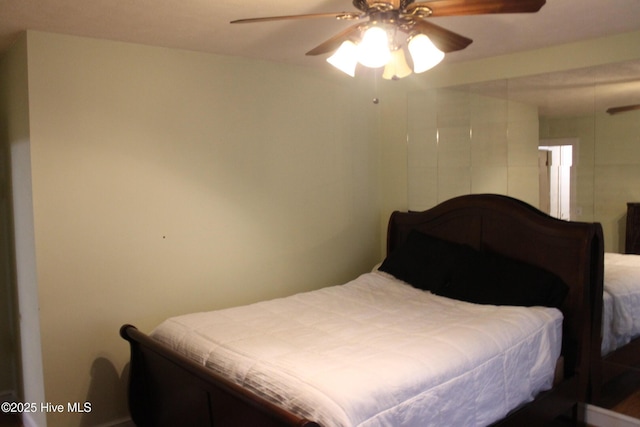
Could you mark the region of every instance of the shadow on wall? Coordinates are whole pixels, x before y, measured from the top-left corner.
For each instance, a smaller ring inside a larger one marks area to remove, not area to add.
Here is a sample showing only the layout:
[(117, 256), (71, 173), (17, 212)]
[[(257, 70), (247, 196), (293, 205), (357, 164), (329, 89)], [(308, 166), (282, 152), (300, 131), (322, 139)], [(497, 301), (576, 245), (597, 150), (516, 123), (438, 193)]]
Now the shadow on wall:
[(86, 401), (90, 405), (90, 411), (85, 411), (82, 416), (80, 426), (84, 427), (104, 425), (121, 425), (118, 423), (126, 423), (130, 419), (127, 402), (127, 386), (129, 375), (129, 364), (126, 365), (121, 375), (117, 371), (113, 364), (107, 359), (103, 357), (99, 357), (93, 363), (91, 369), (91, 381)]

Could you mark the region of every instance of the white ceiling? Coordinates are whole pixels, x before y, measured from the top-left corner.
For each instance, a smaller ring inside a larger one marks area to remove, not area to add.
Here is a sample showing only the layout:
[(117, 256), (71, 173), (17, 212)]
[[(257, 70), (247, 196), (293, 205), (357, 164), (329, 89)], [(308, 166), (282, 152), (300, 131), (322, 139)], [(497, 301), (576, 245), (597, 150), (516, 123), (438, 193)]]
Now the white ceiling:
[[(306, 52), (353, 23), (326, 18), (230, 25), (229, 21), (241, 18), (326, 12), (355, 11), (349, 0), (60, 0), (0, 0), (0, 51), (4, 51), (23, 30), (28, 29), (130, 42), (307, 65), (326, 65), (323, 57), (315, 58), (304, 56)], [(467, 60), (626, 32), (640, 29), (640, 0), (547, 0), (546, 5), (536, 14), (513, 14), (431, 18), (436, 24), (475, 40), (467, 49), (447, 55), (446, 61)]]
[[(189, 0), (0, 0), (0, 52), (6, 50), (22, 31), (28, 29), (160, 46), (267, 60), (299, 65), (327, 67), (324, 56), (313, 57), (305, 56), (306, 52), (354, 23), (325, 18), (229, 25), (231, 19), (327, 12), (355, 11), (350, 0)], [(432, 22), (474, 40), (466, 49), (448, 54), (444, 61), (452, 62), (475, 59), (632, 31), (640, 30), (640, 0), (548, 0), (539, 12), (532, 14), (511, 14), (432, 18)], [(570, 81), (572, 77), (567, 75), (562, 77)]]

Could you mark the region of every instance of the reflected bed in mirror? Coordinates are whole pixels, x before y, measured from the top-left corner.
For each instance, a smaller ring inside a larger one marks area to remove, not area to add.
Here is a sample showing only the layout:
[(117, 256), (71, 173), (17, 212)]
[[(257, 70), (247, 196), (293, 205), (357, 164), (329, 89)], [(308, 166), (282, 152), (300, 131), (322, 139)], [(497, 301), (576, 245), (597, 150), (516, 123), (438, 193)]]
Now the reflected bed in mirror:
[[(628, 109), (618, 114), (607, 114), (609, 108), (640, 104), (640, 60), (627, 62), (574, 70), (420, 91), (408, 94), (408, 174), (409, 206), (410, 210), (424, 210), (444, 200), (461, 194), (489, 192), (511, 195), (551, 213), (550, 203), (541, 202), (541, 186), (546, 174), (546, 160), (542, 161), (538, 147), (571, 146), (572, 150), (568, 183), (569, 205), (568, 217), (574, 221), (599, 222), (603, 225), (606, 252), (624, 253), (627, 227), (627, 203), (640, 201), (640, 110)], [(606, 382), (596, 403), (614, 410), (624, 403), (624, 397), (640, 393), (640, 343), (637, 339), (613, 352), (608, 351), (602, 365), (596, 364), (596, 376), (602, 375)]]

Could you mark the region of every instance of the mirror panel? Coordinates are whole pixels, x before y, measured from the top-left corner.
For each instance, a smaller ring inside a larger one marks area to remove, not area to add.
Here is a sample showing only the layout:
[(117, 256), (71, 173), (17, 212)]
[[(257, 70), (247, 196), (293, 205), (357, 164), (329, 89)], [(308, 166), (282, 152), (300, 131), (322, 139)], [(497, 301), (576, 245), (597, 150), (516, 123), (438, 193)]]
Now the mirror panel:
[(541, 173), (539, 144), (572, 145), (569, 188), (570, 220), (601, 222), (605, 233), (605, 251), (624, 252), (624, 242), (627, 202), (640, 202), (640, 109), (612, 115), (605, 111), (612, 107), (640, 104), (640, 60), (574, 70), (420, 91), (408, 94), (408, 187), (409, 209), (424, 210), (444, 200), (461, 194), (491, 192), (511, 195), (543, 209), (547, 209), (541, 198)]

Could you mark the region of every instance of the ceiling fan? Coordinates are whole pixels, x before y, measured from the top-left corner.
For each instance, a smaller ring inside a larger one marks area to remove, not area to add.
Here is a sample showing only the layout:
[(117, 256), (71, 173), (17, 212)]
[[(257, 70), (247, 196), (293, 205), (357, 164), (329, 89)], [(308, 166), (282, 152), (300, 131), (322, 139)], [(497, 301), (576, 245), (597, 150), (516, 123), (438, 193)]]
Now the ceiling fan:
[(307, 52), (306, 55), (319, 55), (336, 51), (327, 61), (353, 77), (358, 63), (371, 68), (385, 67), (383, 77), (390, 79), (402, 78), (413, 72), (417, 73), (425, 71), (441, 61), (445, 54), (466, 48), (472, 40), (429, 22), (426, 18), (435, 17), (506, 13), (528, 13), (537, 12), (545, 4), (546, 0), (427, 0), (419, 2), (412, 0), (351, 0), (357, 11), (349, 12), (321, 13), (265, 17), (234, 20), (231, 24), (250, 23), (284, 20), (332, 17), (339, 20), (361, 21), (339, 33)]
[(606, 111), (608, 114), (612, 115), (624, 112), (632, 111), (636, 110), (640, 110), (640, 104), (636, 104), (632, 105), (629, 105), (617, 107), (608, 108)]

